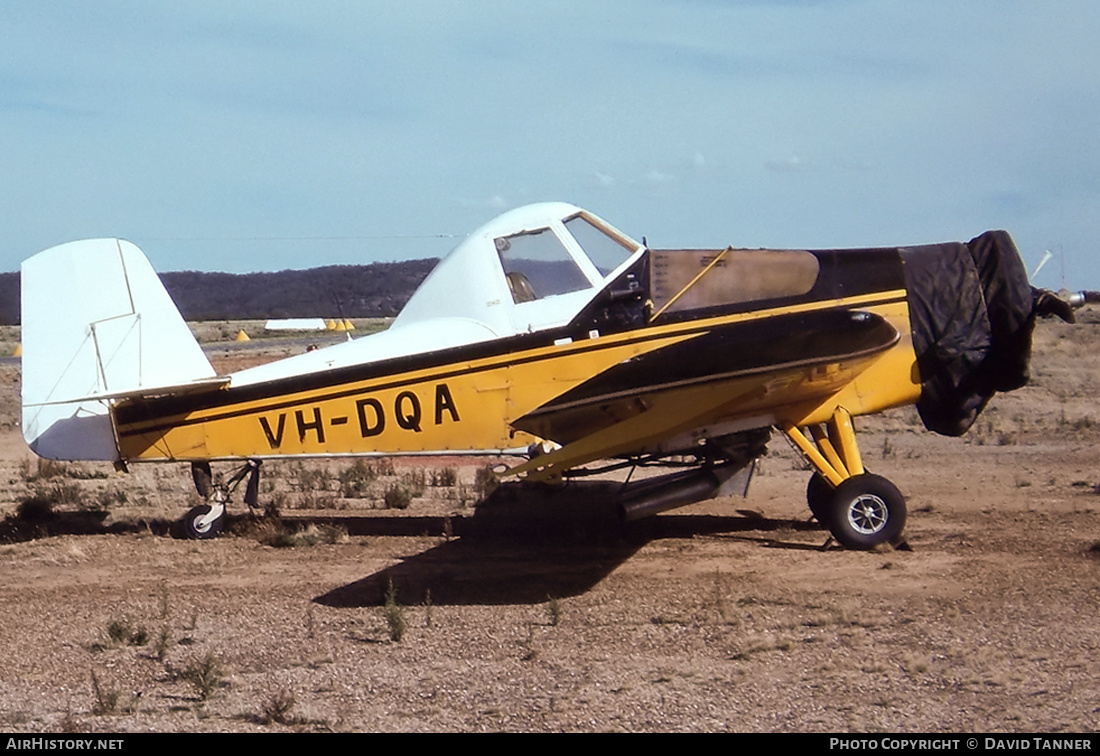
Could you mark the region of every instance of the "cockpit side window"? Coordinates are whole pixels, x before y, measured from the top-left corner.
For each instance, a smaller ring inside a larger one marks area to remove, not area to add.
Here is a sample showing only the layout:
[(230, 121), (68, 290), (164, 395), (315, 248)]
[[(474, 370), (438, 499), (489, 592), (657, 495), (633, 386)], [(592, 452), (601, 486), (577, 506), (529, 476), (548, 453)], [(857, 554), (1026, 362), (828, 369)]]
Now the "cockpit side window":
[(554, 295), (563, 294), (588, 288), (592, 285), (552, 230), (546, 228), (538, 230), (495, 239), (495, 244), (514, 302), (521, 303)]
[(600, 274), (606, 277), (630, 256), (635, 250), (597, 226), (581, 215), (577, 215), (563, 222), (565, 226), (587, 255)]

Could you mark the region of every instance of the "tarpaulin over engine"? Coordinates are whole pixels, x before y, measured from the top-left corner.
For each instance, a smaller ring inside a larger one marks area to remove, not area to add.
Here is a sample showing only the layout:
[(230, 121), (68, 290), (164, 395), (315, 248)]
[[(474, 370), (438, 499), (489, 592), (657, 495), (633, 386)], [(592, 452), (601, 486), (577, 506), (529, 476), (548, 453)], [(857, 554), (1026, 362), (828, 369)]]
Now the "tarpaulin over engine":
[(1035, 296), (1013, 240), (1006, 231), (988, 231), (965, 244), (951, 243), (902, 249), (914, 346), (923, 389), (917, 407), (926, 428), (945, 435), (958, 436), (967, 431), (995, 392), (1013, 390), (1028, 383)]

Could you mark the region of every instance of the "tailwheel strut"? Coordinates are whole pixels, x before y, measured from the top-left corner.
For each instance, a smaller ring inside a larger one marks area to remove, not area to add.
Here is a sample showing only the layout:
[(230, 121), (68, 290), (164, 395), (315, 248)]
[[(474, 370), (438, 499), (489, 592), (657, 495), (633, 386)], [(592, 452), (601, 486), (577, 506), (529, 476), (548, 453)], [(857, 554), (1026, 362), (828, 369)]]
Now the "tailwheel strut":
[(197, 490), (206, 502), (191, 509), (184, 517), (182, 521), (185, 536), (194, 539), (207, 539), (212, 538), (222, 531), (225, 522), (226, 504), (230, 496), (247, 477), (244, 499), (245, 503), (251, 508), (258, 508), (259, 469), (262, 461), (250, 459), (233, 473), (231, 477), (224, 481), (214, 483), (209, 462), (205, 461), (192, 462), (192, 476)]
[(900, 541), (907, 515), (905, 499), (895, 485), (884, 477), (868, 473), (863, 466), (850, 413), (839, 406), (828, 422), (809, 426), (804, 430), (791, 423), (784, 424), (782, 429), (815, 470), (807, 488), (807, 502), (815, 518), (828, 528), (833, 538), (847, 548), (867, 550), (886, 543), (895, 544)]

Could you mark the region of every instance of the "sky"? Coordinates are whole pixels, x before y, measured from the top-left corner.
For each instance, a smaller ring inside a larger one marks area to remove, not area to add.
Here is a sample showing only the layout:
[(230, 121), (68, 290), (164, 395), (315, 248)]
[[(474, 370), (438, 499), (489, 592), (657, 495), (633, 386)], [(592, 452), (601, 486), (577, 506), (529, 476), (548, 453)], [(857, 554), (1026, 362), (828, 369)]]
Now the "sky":
[(37, 250), (80, 238), (119, 236), (140, 245), (157, 269), (246, 272), (441, 256), (477, 227), (506, 209), (535, 201), (564, 200), (583, 206), (653, 247), (836, 248), (966, 240), (992, 227), (1011, 231), (1030, 269), (1048, 248), (1055, 256), (1033, 279), (1039, 286), (1100, 289), (1100, 7), (1095, 0), (612, 0), (337, 2), (0, 0), (0, 271), (11, 271)]

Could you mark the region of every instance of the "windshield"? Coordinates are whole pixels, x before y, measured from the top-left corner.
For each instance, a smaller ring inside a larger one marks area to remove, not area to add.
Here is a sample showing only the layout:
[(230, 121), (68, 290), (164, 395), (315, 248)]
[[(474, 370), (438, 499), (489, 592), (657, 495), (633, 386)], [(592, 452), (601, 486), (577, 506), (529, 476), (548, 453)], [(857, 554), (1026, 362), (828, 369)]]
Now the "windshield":
[(635, 251), (625, 241), (617, 238), (595, 225), (582, 215), (576, 215), (563, 223), (575, 239), (602, 276), (606, 277), (631, 255)]

